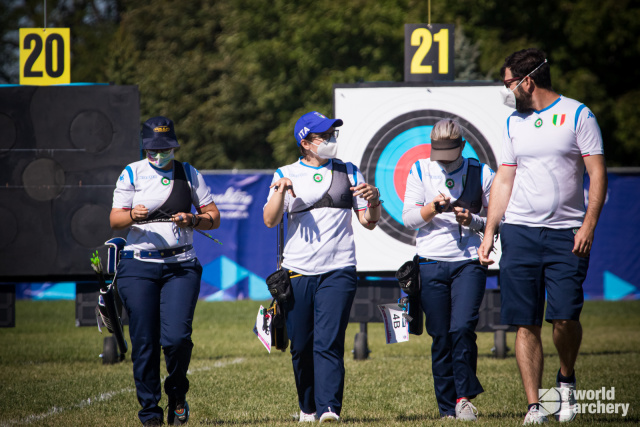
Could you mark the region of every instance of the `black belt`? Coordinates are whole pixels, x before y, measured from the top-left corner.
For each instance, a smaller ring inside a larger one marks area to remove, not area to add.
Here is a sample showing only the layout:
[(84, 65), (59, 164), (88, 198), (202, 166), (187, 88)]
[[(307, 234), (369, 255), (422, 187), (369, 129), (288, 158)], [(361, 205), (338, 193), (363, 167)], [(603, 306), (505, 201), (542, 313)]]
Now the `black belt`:
[[(139, 257), (142, 259), (156, 259), (172, 257), (189, 251), (193, 249), (193, 245), (189, 244), (181, 247), (169, 248), (157, 251), (153, 251), (143, 250), (139, 251)], [(136, 251), (129, 250), (124, 250), (120, 252), (120, 259), (133, 259)]]

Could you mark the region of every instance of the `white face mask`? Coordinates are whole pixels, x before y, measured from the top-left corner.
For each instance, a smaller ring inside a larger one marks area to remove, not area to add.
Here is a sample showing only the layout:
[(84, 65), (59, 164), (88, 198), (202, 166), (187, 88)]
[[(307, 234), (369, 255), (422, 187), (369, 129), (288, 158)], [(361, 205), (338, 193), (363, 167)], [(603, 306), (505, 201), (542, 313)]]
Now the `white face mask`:
[(512, 91), (503, 85), (501, 89), (500, 88), (500, 93), (502, 97), (504, 105), (512, 109), (516, 109), (516, 103), (515, 90), (521, 85), (525, 78), (529, 76), (547, 62), (547, 58), (546, 60), (524, 77)]
[(317, 148), (317, 154), (319, 158), (326, 159), (332, 159), (336, 157), (338, 148), (337, 145), (337, 140), (333, 135), (330, 139), (326, 140), (319, 144), (314, 144)]
[(165, 167), (174, 157), (174, 149), (169, 150), (171, 151), (165, 152), (159, 152), (151, 150), (147, 151), (147, 158), (150, 164), (156, 167), (161, 168)]
[(524, 80), (524, 79), (512, 90), (509, 89), (504, 86), (500, 89), (500, 93), (502, 97), (503, 103), (505, 105), (510, 108), (515, 109), (516, 109), (516, 102), (515, 91), (520, 85)]

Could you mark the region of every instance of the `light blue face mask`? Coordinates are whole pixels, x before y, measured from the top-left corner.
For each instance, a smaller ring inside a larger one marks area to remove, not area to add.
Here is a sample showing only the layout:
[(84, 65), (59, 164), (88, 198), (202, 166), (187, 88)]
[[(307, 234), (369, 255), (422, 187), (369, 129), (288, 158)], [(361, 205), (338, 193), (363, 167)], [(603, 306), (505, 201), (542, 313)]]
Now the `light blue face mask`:
[(171, 151), (163, 152), (148, 150), (147, 153), (147, 158), (150, 164), (156, 167), (161, 168), (165, 167), (174, 157), (174, 149), (169, 150)]

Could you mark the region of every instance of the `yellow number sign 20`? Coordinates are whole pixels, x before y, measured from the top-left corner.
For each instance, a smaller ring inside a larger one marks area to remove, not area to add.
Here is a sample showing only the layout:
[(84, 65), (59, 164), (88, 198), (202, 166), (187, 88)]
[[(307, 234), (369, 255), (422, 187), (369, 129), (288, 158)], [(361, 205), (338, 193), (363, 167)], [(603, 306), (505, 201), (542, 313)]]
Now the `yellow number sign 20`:
[(20, 44), (20, 85), (43, 85), (66, 84), (70, 83), (70, 28), (21, 28), (19, 32)]

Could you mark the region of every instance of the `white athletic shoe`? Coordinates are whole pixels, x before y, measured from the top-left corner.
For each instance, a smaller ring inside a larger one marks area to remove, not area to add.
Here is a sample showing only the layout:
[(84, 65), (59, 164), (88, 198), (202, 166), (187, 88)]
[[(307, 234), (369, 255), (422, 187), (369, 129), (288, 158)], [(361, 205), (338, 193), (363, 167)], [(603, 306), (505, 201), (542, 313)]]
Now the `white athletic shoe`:
[(522, 425), (537, 424), (541, 424), (549, 422), (547, 418), (543, 413), (539, 411), (538, 407), (533, 406), (528, 412)]
[(456, 419), (462, 421), (476, 421), (478, 412), (477, 408), (467, 399), (461, 399), (456, 405), (455, 409), (456, 415)]
[(305, 422), (313, 422), (317, 421), (317, 417), (315, 412), (309, 414), (302, 411), (300, 411), (299, 420), (300, 423)]
[(555, 416), (556, 420), (560, 422), (567, 422), (571, 421), (575, 418), (577, 402), (575, 396), (575, 391), (576, 383), (564, 383), (560, 382), (556, 384), (561, 397), (560, 410)]
[(329, 407), (327, 412), (323, 413), (319, 420), (320, 423), (329, 422), (339, 422), (340, 418), (336, 413), (332, 412), (330, 407)]

